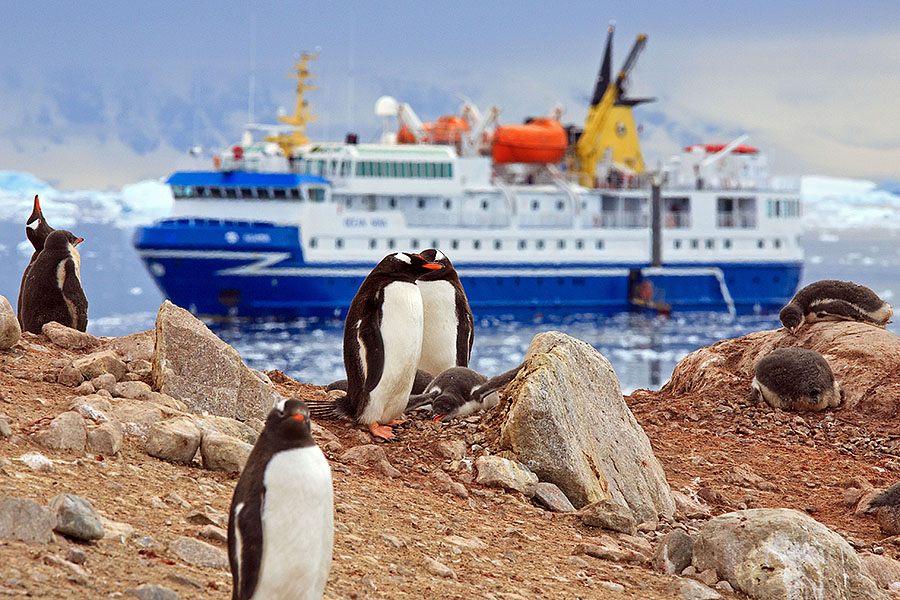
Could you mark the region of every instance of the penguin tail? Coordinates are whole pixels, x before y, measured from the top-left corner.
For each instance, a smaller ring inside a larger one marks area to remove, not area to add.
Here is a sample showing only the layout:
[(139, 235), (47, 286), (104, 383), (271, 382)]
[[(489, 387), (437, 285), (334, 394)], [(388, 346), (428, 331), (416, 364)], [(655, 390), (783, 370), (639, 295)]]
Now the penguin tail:
[(310, 399), (305, 401), (310, 410), (310, 415), (313, 419), (328, 420), (335, 420), (342, 419), (353, 420), (353, 410), (347, 400), (347, 396), (345, 395), (334, 399)]

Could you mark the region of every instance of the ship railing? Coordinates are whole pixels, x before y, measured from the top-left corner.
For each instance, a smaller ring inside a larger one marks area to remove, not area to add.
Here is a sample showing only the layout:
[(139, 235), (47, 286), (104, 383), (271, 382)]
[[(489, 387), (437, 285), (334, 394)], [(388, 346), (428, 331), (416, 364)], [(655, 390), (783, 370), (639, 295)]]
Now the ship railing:
[(736, 306), (727, 284), (724, 274), (721, 268), (717, 267), (649, 267), (641, 270), (641, 274), (645, 276), (702, 276), (704, 275), (714, 277), (718, 284), (720, 293), (729, 313), (733, 319), (736, 315)]
[(549, 173), (551, 177), (551, 181), (566, 194), (570, 201), (573, 213), (578, 218), (581, 212), (581, 197), (567, 181), (556, 165), (552, 164), (547, 164), (546, 169)]

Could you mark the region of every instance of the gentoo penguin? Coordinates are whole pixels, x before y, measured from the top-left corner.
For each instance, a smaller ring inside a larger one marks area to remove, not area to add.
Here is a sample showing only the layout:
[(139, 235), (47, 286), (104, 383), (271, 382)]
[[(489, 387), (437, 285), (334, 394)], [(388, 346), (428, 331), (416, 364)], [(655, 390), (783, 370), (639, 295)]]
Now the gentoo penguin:
[(80, 271), (81, 257), (76, 247), (83, 239), (77, 238), (68, 230), (54, 230), (48, 235), (43, 248), (30, 266), (22, 285), (20, 311), (23, 331), (28, 331), (39, 334), (44, 324), (52, 320), (81, 331), (86, 331), (88, 303), (80, 282)]
[(870, 288), (850, 282), (838, 280), (822, 280), (808, 285), (797, 292), (792, 299), (780, 312), (780, 321), (793, 335), (803, 323), (832, 320), (855, 320), (883, 327), (889, 322), (893, 312), (891, 305), (883, 301)]
[(467, 367), (469, 363), (473, 341), (473, 332), (474, 326), (472, 312), (457, 273), (448, 257), (436, 249), (426, 249), (421, 254), (426, 260), (443, 265), (443, 269), (426, 272), (418, 278), (416, 283), (422, 296), (424, 315), (422, 350), (418, 365), (419, 369), (438, 374), (449, 368), (458, 366)]
[[(411, 394), (419, 394), (423, 393), (428, 385), (434, 378), (432, 374), (419, 369), (416, 371)], [(331, 383), (326, 386), (326, 392), (329, 391), (338, 390), (346, 392), (348, 387), (348, 383), (347, 379), (340, 379)]]
[(288, 399), (269, 413), (265, 426), (251, 452), (234, 492), (229, 513), (228, 532), (228, 551), (233, 580), (233, 600), (258, 600), (276, 598), (318, 599), (322, 597), (331, 565), (333, 545), (333, 493), (331, 472), (328, 462), (312, 437), (308, 410), (300, 400)]
[(760, 397), (773, 407), (785, 410), (794, 410), (817, 411), (825, 408), (838, 406), (842, 398), (842, 390), (827, 362), (821, 354), (813, 350), (790, 347), (777, 349), (758, 361), (755, 367), (755, 376), (751, 385), (751, 396), (758, 401)]
[(431, 403), (434, 422), (447, 418), (464, 417), (480, 411), (496, 407), (499, 403), (499, 391), (507, 386), (516, 376), (524, 365), (523, 363), (516, 367), (491, 379), (467, 367), (453, 367), (442, 372), (433, 380), (422, 394), (410, 396), (407, 407), (408, 411)]
[(400, 252), (387, 256), (379, 262), (362, 283), (351, 303), (345, 323), (343, 343), (344, 366), (348, 381), (347, 395), (334, 401), (337, 412), (367, 426), (374, 436), (392, 440), (394, 436), (390, 426), (404, 413), (413, 384), (422, 344), (423, 320), (422, 298), (415, 280), (430, 270), (444, 269), (443, 264), (430, 262), (421, 255)]
[[(33, 247), (34, 251), (23, 273), (22, 284), (27, 276), (29, 268), (43, 248), (47, 237), (54, 229), (48, 225), (42, 214), (39, 202), (39, 196), (35, 195), (34, 199), (33, 210), (26, 222), (26, 236)], [(22, 327), (21, 310), (21, 304), (22, 298), (21, 294), (22, 286), (20, 284), (20, 291), (17, 303), (17, 313), (20, 324)]]

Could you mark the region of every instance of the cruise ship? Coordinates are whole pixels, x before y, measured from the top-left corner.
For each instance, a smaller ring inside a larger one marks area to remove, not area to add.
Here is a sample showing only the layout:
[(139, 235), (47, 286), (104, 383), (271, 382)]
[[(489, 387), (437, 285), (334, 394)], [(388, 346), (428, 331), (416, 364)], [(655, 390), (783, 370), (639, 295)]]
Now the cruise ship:
[(612, 28), (584, 128), (561, 125), (558, 112), (514, 125), (500, 125), (496, 106), (484, 113), (468, 102), (459, 113), (423, 123), (409, 105), (385, 96), (375, 102), (375, 113), (387, 124), (377, 143), (361, 143), (353, 133), (340, 142), (312, 142), (304, 128), (312, 116), (304, 94), (312, 89), (309, 62), (317, 56), (305, 54), (296, 62), (297, 104), (294, 115), (280, 117), (288, 130), (249, 126), (242, 140), (214, 158), (211, 170), (175, 172), (168, 179), (174, 199), (172, 216), (135, 231), (135, 247), (166, 298), (196, 314), (214, 317), (293, 318), (311, 316), (342, 317), (369, 270), (388, 253), (438, 248), (453, 260), (475, 314), (558, 312), (607, 314), (624, 311), (726, 311), (736, 314), (778, 311), (796, 292), (803, 264), (799, 190), (773, 187), (765, 155), (741, 137), (726, 143), (689, 145), (652, 173), (645, 168), (631, 107), (646, 100), (626, 97), (627, 77), (647, 39), (639, 35), (621, 71), (611, 76)]

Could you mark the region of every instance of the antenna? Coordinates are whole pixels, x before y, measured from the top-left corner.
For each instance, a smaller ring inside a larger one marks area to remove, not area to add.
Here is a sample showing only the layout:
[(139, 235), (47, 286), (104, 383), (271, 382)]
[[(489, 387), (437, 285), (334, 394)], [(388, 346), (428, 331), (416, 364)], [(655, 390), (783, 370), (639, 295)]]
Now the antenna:
[(248, 123), (254, 123), (255, 119), (254, 113), (255, 113), (254, 101), (255, 93), (255, 73), (256, 63), (255, 59), (256, 17), (255, 11), (252, 11), (250, 17), (250, 68), (249, 87), (248, 110)]

